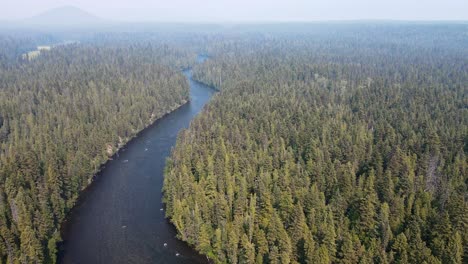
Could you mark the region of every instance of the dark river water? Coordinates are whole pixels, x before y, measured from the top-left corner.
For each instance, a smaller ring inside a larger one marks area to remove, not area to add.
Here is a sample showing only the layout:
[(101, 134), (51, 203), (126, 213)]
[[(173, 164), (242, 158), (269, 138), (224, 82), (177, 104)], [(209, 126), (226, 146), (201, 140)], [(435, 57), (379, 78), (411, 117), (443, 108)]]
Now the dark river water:
[(191, 70), (183, 72), (189, 80), (190, 84), (191, 101), (177, 110), (159, 120), (142, 132), (119, 152), (119, 156), (108, 162), (90, 187), (84, 191), (77, 205), (72, 211), (62, 230), (63, 241), (59, 256), (59, 263), (78, 263), (83, 264), (106, 263), (207, 263), (206, 257), (200, 255), (186, 244), (176, 238), (176, 230), (164, 217), (162, 198), (163, 172), (166, 159), (175, 143), (178, 132), (182, 129), (187, 128), (190, 122), (209, 100), (216, 91), (191, 79)]

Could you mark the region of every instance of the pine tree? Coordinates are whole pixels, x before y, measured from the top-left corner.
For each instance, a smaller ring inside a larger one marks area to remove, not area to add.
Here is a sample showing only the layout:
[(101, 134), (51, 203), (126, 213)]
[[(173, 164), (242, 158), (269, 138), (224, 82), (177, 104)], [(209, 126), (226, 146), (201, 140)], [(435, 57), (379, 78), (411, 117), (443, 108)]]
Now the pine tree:
[(301, 263), (306, 263), (310, 264), (315, 263), (316, 253), (316, 244), (311, 233), (310, 232), (305, 236), (304, 249), (305, 253), (304, 260), (300, 259)]
[(301, 205), (299, 202), (294, 208), (294, 212), (292, 216), (292, 223), (289, 229), (289, 235), (291, 238), (291, 242), (293, 247), (292, 252), (296, 259), (300, 259), (303, 254), (304, 250), (305, 237), (309, 232), (306, 222), (306, 219)]
[(395, 254), (394, 258), (395, 262), (395, 263), (402, 264), (406, 264), (410, 263), (408, 257), (408, 252), (409, 248), (407, 239), (404, 233), (400, 233), (400, 234), (396, 236), (395, 240), (392, 246), (392, 250)]
[(204, 223), (200, 226), (199, 230), (197, 244), (197, 249), (203, 254), (207, 254), (211, 249), (211, 240), (210, 242), (211, 235), (211, 231), (210, 233), (211, 227), (207, 225), (209, 224)]
[(382, 243), (382, 248), (386, 249), (389, 243), (393, 238), (393, 234), (391, 229), (390, 226), (389, 220), (390, 216), (390, 211), (389, 207), (387, 203), (383, 203), (380, 210), (379, 217), (379, 229), (380, 239)]
[(358, 228), (360, 239), (366, 243), (370, 241), (376, 234), (377, 229), (377, 225), (376, 216), (377, 218), (376, 209), (377, 199), (376, 194), (374, 190), (374, 185), (375, 175), (373, 169), (367, 178), (366, 178), (364, 186), (363, 195), (359, 202), (359, 221)]
[(240, 254), (239, 263), (254, 263), (255, 261), (255, 250), (254, 246), (249, 240), (246, 234), (243, 234), (241, 241), (241, 250)]
[(226, 251), (229, 263), (238, 263), (238, 235), (231, 229), (232, 230), (227, 229), (228, 234)]
[(358, 263), (359, 260), (362, 253), (363, 249), (360, 242), (358, 237), (355, 234), (354, 236), (348, 233), (345, 233), (341, 246), (339, 254), (339, 263), (347, 264)]
[(443, 260), (445, 262), (443, 263), (459, 264), (463, 263), (463, 244), (461, 236), (459, 232), (457, 231), (454, 236), (451, 236), (447, 246), (447, 252)]
[(23, 252), (22, 257), (22, 262), (26, 263), (41, 262), (44, 260), (43, 254), (42, 253), (41, 246), (40, 242), (36, 236), (34, 231), (30, 226), (26, 225), (21, 233), (21, 252)]

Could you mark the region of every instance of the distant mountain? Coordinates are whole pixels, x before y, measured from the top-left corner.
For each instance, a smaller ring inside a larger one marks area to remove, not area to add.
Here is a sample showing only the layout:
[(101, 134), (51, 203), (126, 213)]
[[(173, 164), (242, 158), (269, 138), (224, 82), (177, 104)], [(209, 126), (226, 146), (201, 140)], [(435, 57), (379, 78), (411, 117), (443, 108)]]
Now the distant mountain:
[(104, 24), (106, 21), (85, 11), (76, 7), (70, 6), (64, 6), (62, 7), (54, 8), (37, 15), (30, 18), (25, 19), (20, 23), (28, 25), (45, 26), (64, 27), (71, 26), (76, 27), (87, 26), (99, 24)]

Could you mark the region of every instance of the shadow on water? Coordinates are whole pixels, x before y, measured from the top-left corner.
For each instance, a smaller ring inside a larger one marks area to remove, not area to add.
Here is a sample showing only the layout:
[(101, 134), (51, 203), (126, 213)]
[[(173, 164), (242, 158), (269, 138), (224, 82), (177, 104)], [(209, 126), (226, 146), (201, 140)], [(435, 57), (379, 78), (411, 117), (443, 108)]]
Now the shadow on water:
[[(62, 236), (64, 240), (60, 246), (59, 263), (81, 263), (85, 264), (102, 263), (208, 263), (206, 257), (199, 254), (185, 243), (177, 239), (175, 227), (165, 219), (162, 200), (163, 173), (166, 159), (175, 143), (178, 132), (182, 129), (187, 128), (195, 115), (199, 113), (215, 92), (215, 90), (191, 79), (191, 69), (183, 72), (189, 80), (191, 101), (173, 112), (163, 117), (144, 130), (127, 144), (113, 159), (107, 162), (92, 184), (83, 192), (77, 204), (73, 209), (62, 227)], [(198, 63), (206, 60), (207, 56), (199, 56)]]

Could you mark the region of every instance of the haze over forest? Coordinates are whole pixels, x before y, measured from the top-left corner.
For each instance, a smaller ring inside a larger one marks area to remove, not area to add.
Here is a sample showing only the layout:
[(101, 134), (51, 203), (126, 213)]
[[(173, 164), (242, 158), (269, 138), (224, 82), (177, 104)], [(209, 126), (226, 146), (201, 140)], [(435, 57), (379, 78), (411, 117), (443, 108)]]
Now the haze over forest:
[(464, 0), (428, 1), (410, 0), (327, 0), (199, 0), (70, 0), (4, 0), (0, 5), (0, 263), (28, 263), (151, 264), (155, 263), (278, 264), (468, 264), (468, 2)]
[(258, 0), (254, 1), (244, 0), (229, 0), (225, 1), (207, 0), (198, 1), (182, 0), (167, 1), (159, 0), (155, 1), (147, 0), (126, 1), (122, 0), (111, 1), (73, 0), (45, 0), (41, 1), (25, 0), (3, 1), (0, 11), (0, 20), (19, 20), (26, 19), (48, 10), (65, 6), (74, 6), (101, 18), (114, 21), (151, 22), (299, 22), (337, 20), (450, 20), (468, 20), (468, 2), (463, 0), (429, 0), (425, 1), (385, 0), (381, 1), (363, 0), (352, 1), (336, 0), (329, 1), (319, 0), (293, 0), (289, 1), (277, 0)]

